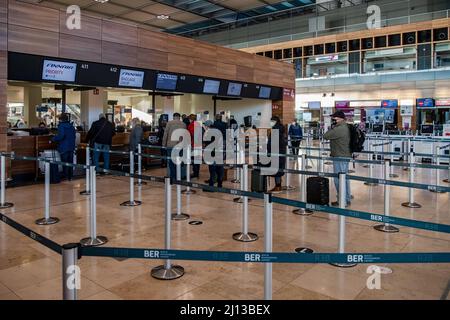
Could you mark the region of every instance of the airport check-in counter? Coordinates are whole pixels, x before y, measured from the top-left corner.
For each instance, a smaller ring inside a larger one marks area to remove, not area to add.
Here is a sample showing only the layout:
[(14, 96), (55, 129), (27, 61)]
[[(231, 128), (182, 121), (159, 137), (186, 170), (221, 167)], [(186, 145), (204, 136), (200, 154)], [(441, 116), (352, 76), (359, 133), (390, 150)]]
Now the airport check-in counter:
[[(408, 152), (408, 139), (411, 139), (411, 151), (420, 154), (434, 154), (436, 150), (436, 147), (443, 147), (450, 144), (450, 140), (448, 137), (436, 136), (425, 136), (403, 135), (380, 135), (368, 134), (365, 141), (364, 150), (369, 150), (369, 140), (372, 147), (371, 150), (377, 152), (399, 152), (404, 153)], [(416, 159), (420, 162), (428, 162), (432, 161), (432, 157), (417, 156)], [(440, 150), (440, 155), (450, 155), (449, 148)], [(378, 145), (387, 142), (387, 138), (392, 140), (392, 145), (372, 146), (374, 145)], [(448, 163), (448, 159), (442, 157), (440, 160), (441, 164)], [(401, 160), (400, 155), (395, 155), (393, 160)], [(381, 155), (377, 158), (382, 159)], [(388, 155), (386, 158), (390, 158)]]

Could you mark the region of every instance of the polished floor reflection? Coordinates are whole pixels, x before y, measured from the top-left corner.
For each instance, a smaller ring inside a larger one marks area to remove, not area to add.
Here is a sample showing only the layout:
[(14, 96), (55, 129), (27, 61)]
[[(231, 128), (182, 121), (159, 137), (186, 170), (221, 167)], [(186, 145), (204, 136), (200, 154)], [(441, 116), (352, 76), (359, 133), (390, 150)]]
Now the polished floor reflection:
[[(150, 269), (162, 261), (83, 257), (79, 262), (82, 273), (80, 299), (263, 299), (264, 268), (262, 264), (182, 261), (176, 262), (185, 268), (186, 274), (177, 280), (169, 281), (156, 280), (150, 276)], [(320, 264), (273, 264), (273, 299), (449, 299), (450, 264), (390, 264), (393, 273), (381, 275), (381, 289), (369, 290), (366, 285), (368, 265), (360, 265), (346, 270)], [(97, 222), (98, 234), (109, 237), (108, 246), (162, 248), (164, 243), (164, 190), (162, 184), (154, 183), (135, 188), (135, 196), (144, 203), (138, 207), (121, 207), (120, 203), (129, 200), (129, 184), (125, 177), (102, 176), (97, 178)], [(172, 221), (172, 247), (177, 249), (255, 251), (263, 251), (264, 233), (263, 204), (259, 199), (249, 203), (250, 231), (259, 234), (260, 240), (250, 243), (235, 242), (231, 236), (240, 230), (242, 205), (232, 201), (233, 196), (199, 191), (195, 195), (183, 196), (183, 211), (191, 215), (191, 220), (201, 220), (202, 225), (189, 225), (187, 221)], [(2, 223), (0, 227), (0, 299), (61, 299), (61, 257)], [(39, 233), (61, 244), (78, 241), (89, 234), (89, 197), (78, 195), (84, 188), (84, 179), (51, 186), (51, 215), (61, 219), (60, 223), (49, 226), (37, 226), (33, 222), (44, 215), (44, 185), (36, 185), (7, 189), (7, 200), (16, 204), (13, 208), (1, 210), (7, 215)], [(389, 234), (375, 231), (371, 222), (349, 218), (347, 222), (346, 248), (348, 252), (450, 252), (450, 235), (400, 226), (400, 233)], [(338, 220), (336, 216), (320, 213), (305, 217), (292, 214), (292, 208), (275, 204), (274, 209), (274, 252), (293, 252), (296, 247), (309, 247), (318, 252), (337, 252)], [(391, 215), (406, 218), (445, 224), (450, 224), (449, 194), (438, 194), (423, 190), (415, 192), (416, 199), (423, 207), (419, 209), (408, 209), (400, 205), (407, 200), (409, 190), (392, 186), (391, 199)], [(352, 209), (383, 214), (383, 186), (369, 187), (360, 182), (352, 182), (353, 196)], [(434, 176), (430, 170), (420, 169), (415, 174), (415, 181), (434, 184)], [(298, 189), (279, 195), (299, 200), (300, 195)], [(366, 176), (369, 169), (356, 166), (356, 175)], [(400, 180), (407, 181), (408, 173), (396, 167)], [(152, 169), (145, 173), (162, 176), (166, 172), (162, 169)], [(206, 165), (201, 172), (201, 184), (207, 177)], [(291, 184), (298, 187), (299, 179), (292, 174)], [(239, 185), (226, 182), (226, 186), (238, 189)], [(375, 175), (381, 177), (381, 168), (375, 168)], [(173, 196), (173, 211), (176, 204), (174, 187)], [(336, 195), (332, 186), (332, 201)], [(448, 173), (442, 173), (442, 178), (446, 178)], [(229, 171), (229, 181), (233, 173)]]

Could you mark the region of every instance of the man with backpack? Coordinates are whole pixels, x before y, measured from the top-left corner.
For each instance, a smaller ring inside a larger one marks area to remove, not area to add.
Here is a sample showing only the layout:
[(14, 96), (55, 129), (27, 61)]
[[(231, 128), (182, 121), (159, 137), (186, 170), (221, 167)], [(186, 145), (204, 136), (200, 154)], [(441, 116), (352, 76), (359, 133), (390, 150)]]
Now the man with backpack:
[[(332, 121), (332, 128), (324, 134), (324, 139), (330, 140), (331, 157), (339, 158), (341, 159), (333, 161), (333, 173), (343, 173), (348, 174), (349, 167), (349, 163), (352, 157), (352, 146), (353, 142), (352, 135), (352, 130), (346, 121), (346, 117), (343, 111), (340, 110), (331, 115)], [(351, 197), (350, 182), (347, 178), (346, 183), (346, 207), (351, 205)], [(339, 191), (339, 179), (334, 177), (334, 183), (338, 194)], [(339, 202), (337, 201), (332, 203), (332, 206), (338, 206)], [(337, 198), (339, 199), (339, 194)]]

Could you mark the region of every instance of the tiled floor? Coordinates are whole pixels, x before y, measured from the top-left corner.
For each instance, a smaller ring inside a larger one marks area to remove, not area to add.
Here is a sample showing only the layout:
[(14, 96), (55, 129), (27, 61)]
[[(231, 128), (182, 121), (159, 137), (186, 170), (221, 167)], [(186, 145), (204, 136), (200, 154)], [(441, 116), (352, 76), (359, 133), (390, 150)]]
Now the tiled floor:
[[(82, 287), (79, 299), (263, 299), (264, 266), (260, 264), (178, 261), (186, 270), (184, 277), (171, 281), (159, 281), (150, 276), (150, 269), (161, 261), (83, 257), (80, 261)], [(327, 265), (297, 264), (273, 264), (273, 299), (440, 299), (447, 292), (450, 276), (450, 264), (425, 264), (389, 265), (393, 272), (381, 276), (381, 290), (371, 290), (365, 285), (370, 274), (366, 272), (368, 265), (361, 265), (348, 269), (341, 269)], [(131, 208), (118, 205), (128, 199), (129, 184), (125, 178), (107, 176), (97, 178), (97, 218), (98, 234), (109, 237), (108, 246), (164, 248), (164, 190), (162, 184), (152, 183), (136, 189), (136, 197), (143, 201), (142, 206)], [(198, 192), (194, 195), (183, 196), (183, 212), (189, 213), (192, 219), (203, 221), (202, 225), (194, 226), (185, 221), (172, 221), (172, 248), (206, 250), (263, 251), (264, 226), (262, 200), (252, 200), (249, 207), (250, 231), (260, 235), (260, 240), (250, 243), (232, 241), (231, 234), (240, 231), (242, 205), (233, 202), (231, 195)], [(61, 299), (61, 257), (2, 223), (0, 227), (0, 299)], [(10, 217), (43, 235), (59, 243), (77, 242), (89, 233), (89, 198), (78, 194), (84, 187), (84, 179), (51, 186), (51, 215), (61, 218), (60, 223), (49, 226), (36, 226), (34, 220), (43, 216), (44, 185), (37, 185), (7, 189), (7, 200), (16, 204), (13, 208), (2, 210)], [(346, 251), (351, 252), (450, 252), (450, 235), (404, 227), (400, 227), (400, 233), (388, 234), (375, 231), (371, 222), (347, 218)], [(305, 217), (292, 214), (292, 208), (275, 204), (274, 209), (274, 252), (292, 252), (297, 247), (311, 247), (317, 252), (337, 252), (338, 221), (336, 216), (320, 213)], [(424, 206), (420, 209), (408, 209), (399, 205), (407, 200), (407, 189), (392, 187), (391, 215), (437, 223), (450, 224), (449, 194), (436, 194), (426, 191), (415, 191), (416, 201)], [(383, 213), (383, 186), (369, 187), (360, 182), (352, 182), (354, 198), (352, 209), (379, 213)], [(414, 176), (418, 182), (434, 182), (432, 174), (426, 170), (418, 170)], [(280, 195), (299, 200), (299, 189)], [(163, 169), (152, 169), (147, 174), (163, 176)], [(407, 181), (407, 172), (395, 168), (403, 181)], [(367, 169), (357, 166), (357, 175), (367, 175)], [(299, 178), (292, 175), (291, 184), (298, 186)], [(201, 182), (207, 178), (206, 167), (202, 171)], [(236, 184), (227, 183), (226, 186), (238, 188)], [(175, 211), (175, 190), (173, 190), (173, 205)], [(377, 177), (382, 170), (376, 169)]]

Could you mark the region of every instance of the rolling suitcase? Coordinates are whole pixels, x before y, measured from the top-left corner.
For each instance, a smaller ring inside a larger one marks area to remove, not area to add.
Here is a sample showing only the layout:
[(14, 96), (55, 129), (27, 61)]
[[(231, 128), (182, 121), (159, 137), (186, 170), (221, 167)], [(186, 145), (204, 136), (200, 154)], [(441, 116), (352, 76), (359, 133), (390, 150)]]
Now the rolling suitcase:
[(311, 177), (307, 179), (307, 203), (315, 204), (320, 205), (329, 205), (329, 179), (322, 177)]
[(251, 171), (251, 191), (254, 192), (261, 192), (259, 193), (267, 192), (267, 180), (265, 175), (261, 175), (261, 170), (256, 169)]

